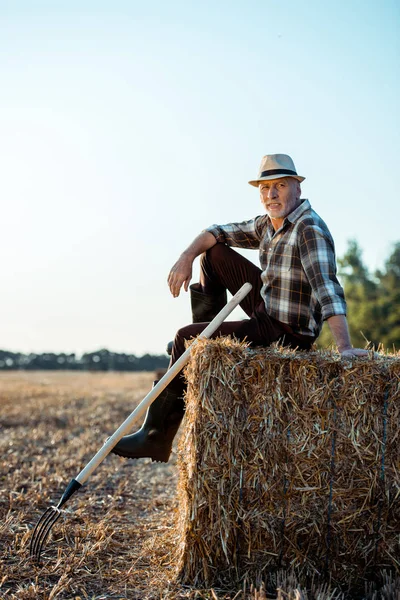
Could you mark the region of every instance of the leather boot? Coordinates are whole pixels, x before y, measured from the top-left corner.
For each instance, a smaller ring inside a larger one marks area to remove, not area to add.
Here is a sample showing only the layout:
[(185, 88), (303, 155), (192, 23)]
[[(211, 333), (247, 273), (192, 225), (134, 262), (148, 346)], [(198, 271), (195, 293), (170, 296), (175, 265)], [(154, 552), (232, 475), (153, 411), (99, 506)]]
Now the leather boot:
[(184, 414), (184, 398), (174, 391), (167, 388), (166, 387), (150, 406), (146, 414), (145, 420), (140, 430), (133, 434), (123, 437), (110, 452), (126, 458), (142, 458), (149, 457), (153, 461), (168, 462), (171, 452), (173, 440), (178, 430)]
[(213, 319), (227, 303), (227, 293), (224, 291), (218, 295), (209, 295), (205, 294), (199, 290), (201, 284), (197, 283), (190, 286), (190, 290), (192, 314), (192, 323), (211, 322)]
[[(192, 314), (192, 323), (211, 322), (213, 319), (227, 303), (227, 295), (226, 290), (218, 295), (209, 295), (205, 294), (199, 290), (200, 284), (198, 283), (190, 286), (190, 291)], [(168, 355), (172, 355), (173, 341), (170, 341), (167, 345), (166, 351)]]

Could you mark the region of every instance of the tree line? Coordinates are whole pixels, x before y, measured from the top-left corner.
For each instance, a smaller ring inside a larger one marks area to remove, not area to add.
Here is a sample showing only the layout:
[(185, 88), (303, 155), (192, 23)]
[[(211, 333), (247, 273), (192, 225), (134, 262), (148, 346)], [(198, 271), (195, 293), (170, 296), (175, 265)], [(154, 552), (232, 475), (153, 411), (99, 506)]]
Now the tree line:
[(18, 369), (31, 370), (73, 370), (96, 371), (152, 371), (167, 368), (170, 359), (165, 355), (152, 355), (148, 354), (138, 357), (132, 354), (118, 353), (111, 352), (106, 349), (102, 349), (91, 353), (85, 353), (79, 358), (73, 353), (69, 354), (63, 353), (58, 354), (54, 353), (31, 354), (13, 353), (8, 351), (0, 350), (0, 369), (5, 370), (14, 370)]
[[(381, 269), (370, 272), (363, 261), (361, 249), (356, 240), (351, 240), (343, 257), (338, 259), (338, 274), (345, 291), (348, 310), (348, 321), (353, 344), (357, 347), (381, 347), (390, 351), (400, 351), (400, 242), (394, 244), (393, 250)], [(166, 355), (152, 355), (148, 354), (138, 357), (133, 354), (115, 353), (104, 349), (78, 357), (74, 354), (56, 353), (30, 354), (14, 353), (0, 349), (0, 370), (22, 369), (33, 370), (56, 370), (129, 371), (152, 371), (168, 367), (169, 360)], [(321, 347), (329, 347), (334, 343), (328, 328), (325, 324), (317, 345)]]

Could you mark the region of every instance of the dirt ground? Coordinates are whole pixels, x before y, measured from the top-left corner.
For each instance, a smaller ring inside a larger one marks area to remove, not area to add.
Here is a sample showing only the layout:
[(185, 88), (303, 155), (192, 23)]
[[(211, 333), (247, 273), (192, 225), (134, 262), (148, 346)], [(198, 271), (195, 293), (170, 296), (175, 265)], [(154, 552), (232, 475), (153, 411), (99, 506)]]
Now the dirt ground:
[[(201, 598), (216, 600), (263, 600), (268, 597), (261, 591), (245, 589), (202, 590), (181, 586), (177, 581), (174, 560), (174, 525), (177, 512), (176, 492), (177, 472), (175, 450), (169, 464), (152, 463), (149, 459), (134, 461), (109, 455), (84, 486), (70, 499), (45, 548), (42, 565), (37, 565), (29, 559), (29, 545), (33, 527), (45, 509), (52, 504), (57, 504), (69, 481), (75, 477), (151, 388), (153, 373), (26, 372), (0, 372), (0, 599), (36, 600), (75, 599), (105, 600), (110, 599), (148, 600), (157, 599), (175, 600)], [(292, 600), (312, 598), (293, 589), (291, 593), (279, 592), (278, 598)], [(329, 592), (312, 597), (335, 600), (343, 596)]]

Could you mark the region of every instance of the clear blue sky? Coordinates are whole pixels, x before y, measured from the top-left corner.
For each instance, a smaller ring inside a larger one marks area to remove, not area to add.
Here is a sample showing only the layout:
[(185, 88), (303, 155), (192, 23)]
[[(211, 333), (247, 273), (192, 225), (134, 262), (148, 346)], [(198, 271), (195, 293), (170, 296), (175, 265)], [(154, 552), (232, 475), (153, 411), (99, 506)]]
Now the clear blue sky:
[(251, 218), (261, 212), (258, 192), (246, 182), (255, 177), (263, 154), (280, 152), (292, 155), (299, 173), (305, 176), (303, 195), (327, 222), (336, 241), (337, 255), (343, 254), (350, 238), (357, 238), (370, 269), (382, 266), (399, 234), (399, 106), (400, 6), (397, 0), (369, 1), (214, 1), (55, 1), (0, 0), (0, 103), (1, 293), (0, 348), (24, 351), (85, 351), (100, 348), (137, 353), (160, 353), (177, 328), (191, 321), (188, 294), (173, 300), (166, 283), (169, 269), (194, 236), (207, 225)]

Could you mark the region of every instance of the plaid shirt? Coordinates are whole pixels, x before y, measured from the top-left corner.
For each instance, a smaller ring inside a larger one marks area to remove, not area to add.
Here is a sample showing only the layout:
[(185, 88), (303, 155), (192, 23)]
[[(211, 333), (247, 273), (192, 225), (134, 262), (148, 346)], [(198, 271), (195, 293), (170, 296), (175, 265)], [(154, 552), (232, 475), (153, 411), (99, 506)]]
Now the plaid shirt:
[(282, 227), (276, 233), (267, 214), (247, 221), (222, 225), (213, 225), (205, 230), (214, 235), (218, 242), (239, 248), (258, 249), (262, 272), (261, 277), (263, 285), (260, 294), (265, 301), (266, 311), (271, 317), (288, 325), (298, 334), (317, 336), (320, 332), (323, 320), (335, 315), (346, 315), (346, 304), (343, 290), (336, 277), (336, 264), (334, 242), (326, 224), (312, 208), (308, 200), (302, 200), (300, 205), (284, 219)]

